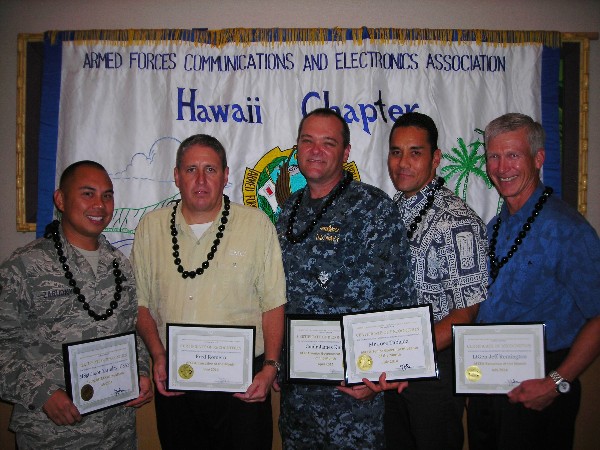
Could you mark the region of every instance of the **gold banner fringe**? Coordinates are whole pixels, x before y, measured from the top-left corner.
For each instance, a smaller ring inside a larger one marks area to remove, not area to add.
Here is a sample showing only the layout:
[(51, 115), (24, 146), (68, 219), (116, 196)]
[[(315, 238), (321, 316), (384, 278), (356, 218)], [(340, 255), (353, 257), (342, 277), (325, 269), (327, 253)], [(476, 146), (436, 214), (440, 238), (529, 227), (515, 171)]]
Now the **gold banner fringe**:
[(486, 42), (495, 46), (538, 44), (556, 48), (561, 46), (561, 33), (554, 31), (485, 30), (435, 29), (413, 29), (371, 28), (363, 27), (350, 29), (342, 28), (232, 28), (216, 30), (193, 29), (189, 30), (179, 29), (144, 29), (108, 30), (49, 31), (52, 44), (58, 39), (80, 43), (96, 43), (103, 41), (118, 45), (131, 45), (154, 44), (171, 41), (179, 43), (190, 42), (196, 45), (206, 45), (221, 47), (232, 43), (243, 46), (247, 46), (253, 43), (276, 45), (301, 42), (307, 44), (323, 44), (328, 41), (342, 43), (348, 41), (348, 36), (360, 46), (364, 39), (387, 44), (422, 44), (426, 42), (433, 42), (439, 44), (449, 44), (453, 43), (464, 44), (475, 42), (479, 44)]

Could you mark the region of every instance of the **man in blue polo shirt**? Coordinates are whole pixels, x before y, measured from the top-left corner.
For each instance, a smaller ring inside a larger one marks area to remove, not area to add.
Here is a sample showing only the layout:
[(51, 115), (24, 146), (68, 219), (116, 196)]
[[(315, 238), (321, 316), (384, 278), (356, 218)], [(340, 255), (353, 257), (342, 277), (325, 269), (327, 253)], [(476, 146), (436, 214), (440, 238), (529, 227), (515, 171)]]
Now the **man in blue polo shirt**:
[(505, 396), (483, 396), (471, 398), (468, 410), (469, 450), (489, 449), (541, 448), (571, 449), (573, 444), (575, 419), (578, 412), (581, 392), (578, 377), (595, 359), (600, 352), (600, 243), (597, 233), (580, 214), (568, 206), (540, 181), (539, 176), (545, 157), (543, 127), (526, 115), (510, 113), (493, 120), (485, 129), (487, 173), (505, 202), (500, 213), (488, 224), (490, 271), (488, 298), (481, 306), (477, 321), (482, 323), (503, 322), (543, 322), (546, 326), (546, 369), (548, 374), (545, 378), (525, 380)]

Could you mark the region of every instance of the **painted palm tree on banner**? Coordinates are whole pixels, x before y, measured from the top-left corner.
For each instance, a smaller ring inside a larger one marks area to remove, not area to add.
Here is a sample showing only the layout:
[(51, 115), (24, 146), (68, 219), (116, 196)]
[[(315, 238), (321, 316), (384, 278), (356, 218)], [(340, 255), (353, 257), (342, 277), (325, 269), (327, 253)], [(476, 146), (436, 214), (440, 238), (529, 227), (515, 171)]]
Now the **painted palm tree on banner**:
[[(450, 153), (443, 153), (443, 158), (451, 163), (441, 168), (441, 174), (447, 184), (452, 177), (458, 174), (454, 190), (456, 195), (466, 201), (470, 175), (473, 174), (484, 181), (488, 189), (492, 189), (492, 184), (487, 175), (485, 169), (485, 153), (478, 151), (484, 147), (483, 141), (478, 138), (470, 144), (466, 145), (463, 138), (457, 138), (458, 147), (453, 147)], [(475, 132), (483, 136), (483, 131), (475, 128)]]

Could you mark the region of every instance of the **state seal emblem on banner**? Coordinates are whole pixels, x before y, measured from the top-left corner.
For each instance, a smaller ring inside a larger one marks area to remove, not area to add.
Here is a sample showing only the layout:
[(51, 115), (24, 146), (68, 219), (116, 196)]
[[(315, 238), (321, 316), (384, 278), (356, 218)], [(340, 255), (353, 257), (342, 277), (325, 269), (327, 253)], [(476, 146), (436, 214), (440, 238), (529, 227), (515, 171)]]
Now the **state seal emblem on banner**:
[[(297, 151), (296, 146), (285, 150), (275, 147), (262, 156), (253, 168), (246, 168), (242, 185), (242, 198), (245, 205), (259, 208), (268, 215), (274, 224), (277, 220), (282, 206), (292, 193), (306, 186), (306, 181), (299, 169), (296, 155)], [(352, 173), (354, 179), (360, 182), (360, 175), (355, 162), (348, 162), (344, 164), (344, 169)]]

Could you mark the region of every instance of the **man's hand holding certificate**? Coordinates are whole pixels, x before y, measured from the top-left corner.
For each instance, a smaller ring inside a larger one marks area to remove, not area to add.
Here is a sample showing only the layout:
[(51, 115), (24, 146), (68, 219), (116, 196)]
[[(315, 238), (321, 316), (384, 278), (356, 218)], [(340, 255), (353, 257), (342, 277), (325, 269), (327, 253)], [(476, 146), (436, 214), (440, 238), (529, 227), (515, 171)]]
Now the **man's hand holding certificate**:
[(255, 331), (254, 327), (235, 327), (167, 324), (168, 357), (168, 390), (184, 391), (188, 390), (234, 392), (245, 392), (252, 382), (253, 370)]
[(455, 390), (457, 394), (506, 394), (525, 380), (544, 378), (545, 374), (544, 359), (544, 324), (487, 324), (485, 325), (453, 325), (453, 332), (455, 359), (455, 377), (456, 383)]
[(297, 315), (287, 317), (286, 335), (287, 349), (287, 381), (326, 384), (338, 384), (343, 380), (347, 386), (363, 383), (363, 379), (379, 382), (382, 372), (386, 373), (388, 382), (421, 378), (436, 378), (437, 370), (432, 330), (431, 307), (426, 306), (376, 312), (344, 315), (340, 317), (313, 317)]
[(346, 364), (346, 383), (350, 385), (362, 382), (364, 378), (376, 382), (384, 371), (387, 375), (387, 381), (416, 379), (421, 378), (436, 378), (437, 369), (433, 342), (431, 312), (430, 306), (418, 307), (362, 314), (345, 315), (342, 320), (345, 358)]
[(139, 394), (136, 336), (133, 332), (107, 337), (71, 343), (63, 344), (63, 355), (66, 389), (69, 396), (80, 413), (83, 415), (125, 403), (138, 398)]

